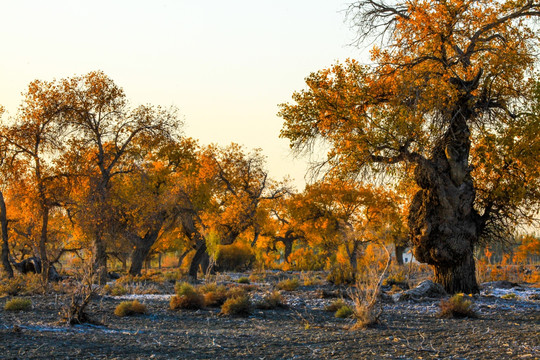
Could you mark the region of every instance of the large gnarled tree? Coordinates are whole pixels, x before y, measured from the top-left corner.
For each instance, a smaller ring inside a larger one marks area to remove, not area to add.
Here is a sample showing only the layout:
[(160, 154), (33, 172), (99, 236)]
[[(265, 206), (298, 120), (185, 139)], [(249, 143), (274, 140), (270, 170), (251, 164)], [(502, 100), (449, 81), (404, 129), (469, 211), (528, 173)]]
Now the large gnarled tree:
[(407, 174), (407, 169), (414, 168), (414, 180), (421, 187), (414, 197), (409, 212), (410, 235), (416, 258), (434, 266), (436, 280), (450, 292), (478, 292), (472, 248), (483, 238), (493, 234), (499, 221), (511, 218), (513, 226), (518, 215), (529, 215), (538, 202), (538, 163), (533, 149), (538, 147), (538, 109), (528, 105), (534, 94), (534, 83), (531, 79), (536, 60), (538, 37), (529, 20), (540, 16), (540, 4), (536, 1), (466, 1), (443, 0), (385, 2), (377, 0), (364, 0), (351, 5), (349, 15), (359, 30), (360, 40), (375, 39), (382, 44), (371, 49), (374, 66), (364, 67), (353, 61), (311, 74), (307, 79), (308, 89), (294, 94), (295, 104), (282, 105), (280, 115), (286, 120), (281, 136), (289, 138), (296, 149), (311, 149), (314, 141), (322, 138), (330, 148), (327, 162), (334, 171), (357, 175), (382, 171)]

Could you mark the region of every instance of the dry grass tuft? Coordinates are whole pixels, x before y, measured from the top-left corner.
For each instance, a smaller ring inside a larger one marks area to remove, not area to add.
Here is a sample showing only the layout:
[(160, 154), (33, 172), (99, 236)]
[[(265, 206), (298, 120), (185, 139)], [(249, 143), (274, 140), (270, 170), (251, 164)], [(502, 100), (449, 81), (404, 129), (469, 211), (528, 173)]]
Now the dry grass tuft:
[(131, 301), (125, 301), (120, 303), (116, 308), (114, 312), (115, 315), (121, 317), (134, 315), (139, 314), (145, 314), (146, 312), (146, 306), (138, 301), (139, 300), (135, 300)]
[(344, 306), (346, 306), (348, 305), (345, 300), (340, 298), (335, 300), (324, 308), (325, 311), (331, 312), (335, 312)]
[(103, 289), (104, 293), (108, 294), (112, 296), (120, 296), (124, 295), (128, 293), (128, 289), (125, 287), (120, 283), (116, 283), (112, 286), (108, 284), (106, 285), (105, 285)]
[(26, 274), (24, 275), (17, 275), (12, 278), (2, 279), (0, 286), (0, 295), (7, 295), (11, 296), (22, 295), (30, 295), (41, 294), (45, 293), (47, 288), (47, 284), (43, 282), (42, 276), (39, 274)]
[(473, 309), (472, 301), (468, 300), (464, 294), (459, 293), (454, 295), (448, 300), (442, 300), (440, 304), (440, 311), (439, 316), (443, 318), (476, 318), (477, 315)]
[(236, 281), (240, 284), (250, 284), (250, 281), (248, 277), (241, 277)]
[(198, 289), (203, 294), (204, 300), (204, 305), (210, 307), (220, 307), (226, 300), (228, 296), (228, 292), (227, 288), (223, 285), (218, 285), (214, 283), (212, 284), (207, 284)]
[(355, 314), (352, 308), (347, 305), (344, 305), (335, 312), (335, 317), (338, 318), (344, 318), (353, 317)]
[(194, 310), (200, 309), (204, 307), (204, 297), (190, 284), (186, 282), (178, 283), (175, 287), (176, 295), (171, 298), (170, 305), (170, 309), (173, 310), (181, 309)]
[(251, 311), (252, 305), (249, 297), (246, 293), (244, 295), (228, 298), (222, 306), (221, 309), (220, 315), (245, 316), (251, 315)]
[(286, 307), (286, 305), (280, 292), (278, 291), (273, 291), (273, 292), (265, 294), (262, 300), (256, 303), (255, 306), (256, 308), (264, 310), (267, 310)]
[(20, 298), (15, 298), (6, 302), (5, 307), (4, 305), (4, 310), (9, 311), (26, 311), (30, 309), (32, 305), (32, 303), (30, 299)]
[(292, 278), (288, 279), (285, 279), (281, 281), (276, 285), (277, 289), (282, 290), (288, 291), (292, 291), (296, 290), (299, 286), (299, 280), (296, 278)]

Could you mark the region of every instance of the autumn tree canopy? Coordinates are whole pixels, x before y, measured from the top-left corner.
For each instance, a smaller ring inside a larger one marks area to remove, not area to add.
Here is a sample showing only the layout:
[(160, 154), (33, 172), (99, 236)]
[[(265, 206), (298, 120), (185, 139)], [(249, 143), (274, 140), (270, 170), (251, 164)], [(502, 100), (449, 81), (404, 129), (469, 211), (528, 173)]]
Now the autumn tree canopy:
[(393, 2), (366, 0), (353, 3), (348, 13), (358, 31), (360, 40), (375, 39), (377, 45), (371, 49), (372, 66), (363, 66), (352, 60), (312, 74), (306, 79), (307, 89), (293, 94), (294, 104), (282, 104), (280, 114), (285, 121), (281, 136), (290, 139), (293, 149), (311, 150), (315, 142), (322, 140), (330, 149), (327, 160), (329, 170), (342, 176), (354, 176), (385, 172), (404, 175), (412, 166), (415, 181), (421, 189), (415, 195), (409, 211), (409, 225), (417, 259), (434, 265), (437, 280), (449, 291), (477, 292), (472, 249), (480, 239), (492, 235), (502, 221), (514, 226), (517, 218), (529, 217), (538, 207), (538, 139), (538, 108), (533, 106), (537, 88), (534, 75), (538, 34), (531, 19), (540, 16), (540, 4), (535, 1), (484, 1), (441, 0)]

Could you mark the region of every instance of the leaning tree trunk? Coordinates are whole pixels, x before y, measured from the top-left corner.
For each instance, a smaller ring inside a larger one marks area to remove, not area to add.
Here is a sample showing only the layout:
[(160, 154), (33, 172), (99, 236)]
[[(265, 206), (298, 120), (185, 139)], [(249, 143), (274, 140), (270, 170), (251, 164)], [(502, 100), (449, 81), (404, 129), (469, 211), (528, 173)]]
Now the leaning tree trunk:
[(467, 293), (477, 293), (479, 289), (476, 281), (475, 266), (473, 255), (473, 248), (478, 238), (478, 228), (475, 222), (477, 215), (473, 207), (475, 192), (468, 162), (470, 143), (470, 133), (466, 122), (467, 112), (462, 108), (452, 114), (452, 122), (442, 139), (436, 144), (431, 158), (420, 163), (415, 170), (415, 180), (421, 188), (414, 197), (409, 214), (409, 226), (416, 259), (432, 265), (435, 272), (435, 281), (443, 286), (450, 293), (462, 292)]
[(8, 231), (8, 226), (6, 210), (6, 206), (2, 191), (0, 191), (0, 221), (2, 236), (1, 259), (2, 268), (9, 278), (13, 278), (14, 274), (9, 259), (9, 254)]
[(136, 235), (131, 235), (132, 241), (135, 247), (132, 253), (131, 261), (131, 265), (129, 270), (129, 274), (133, 276), (140, 275), (142, 268), (143, 264), (155, 242), (157, 241), (161, 227), (148, 232), (145, 236), (141, 238)]
[(189, 277), (192, 281), (196, 281), (197, 279), (197, 275), (200, 265), (204, 263), (205, 258), (208, 254), (207, 255), (206, 249), (207, 249), (205, 241), (201, 241), (197, 246), (195, 255), (194, 256), (191, 261), (188, 273)]

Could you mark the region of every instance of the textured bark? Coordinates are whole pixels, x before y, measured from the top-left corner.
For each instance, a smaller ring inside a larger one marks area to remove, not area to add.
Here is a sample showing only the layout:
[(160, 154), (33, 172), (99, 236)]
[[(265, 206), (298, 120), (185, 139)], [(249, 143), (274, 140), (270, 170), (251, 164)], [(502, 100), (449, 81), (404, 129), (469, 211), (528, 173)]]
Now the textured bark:
[(206, 250), (206, 244), (204, 241), (199, 243), (194, 256), (190, 264), (189, 270), (188, 274), (191, 280), (193, 281), (197, 280), (197, 274), (200, 266), (203, 262), (205, 258), (205, 255), (207, 255)]
[(198, 269), (208, 256), (206, 252), (206, 240), (202, 235), (197, 228), (196, 223), (196, 214), (191, 211), (186, 211), (179, 214), (182, 225), (182, 229), (186, 237), (188, 237), (193, 244), (196, 251), (194, 256), (191, 261), (188, 273), (191, 281), (196, 281), (197, 277)]
[(9, 254), (8, 231), (8, 223), (6, 213), (6, 206), (2, 191), (0, 191), (0, 221), (2, 236), (1, 259), (2, 268), (8, 277), (8, 278), (12, 278), (14, 275), (9, 259)]
[(452, 114), (452, 123), (443, 138), (436, 144), (431, 158), (417, 165), (415, 172), (416, 181), (421, 188), (413, 199), (409, 214), (409, 225), (411, 232), (411, 240), (414, 246), (414, 255), (418, 260), (433, 265), (436, 275), (435, 280), (444, 287), (447, 292), (452, 293), (458, 292), (475, 293), (479, 291), (476, 280), (473, 248), (478, 238), (477, 215), (473, 207), (475, 193), (468, 163), (470, 144), (470, 133), (465, 120), (467, 113), (463, 109)]
[(129, 274), (135, 276), (140, 275), (142, 268), (143, 264), (155, 242), (157, 241), (161, 227), (148, 232), (145, 236), (141, 238), (136, 235), (131, 235), (131, 241), (135, 246), (131, 258), (131, 265), (129, 270)]
[(277, 242), (282, 242), (285, 247), (284, 252), (284, 258), (285, 262), (289, 263), (289, 257), (292, 252), (293, 246), (295, 241), (303, 238), (305, 237), (301, 234), (297, 234), (294, 230), (287, 230), (285, 236), (278, 236), (274, 237), (274, 247)]
[(96, 275), (98, 284), (103, 285), (107, 282), (107, 258), (106, 247), (102, 238), (102, 234), (99, 232), (97, 232), (94, 237), (93, 242), (93, 252), (92, 250), (93, 258), (93, 266), (94, 274)]

